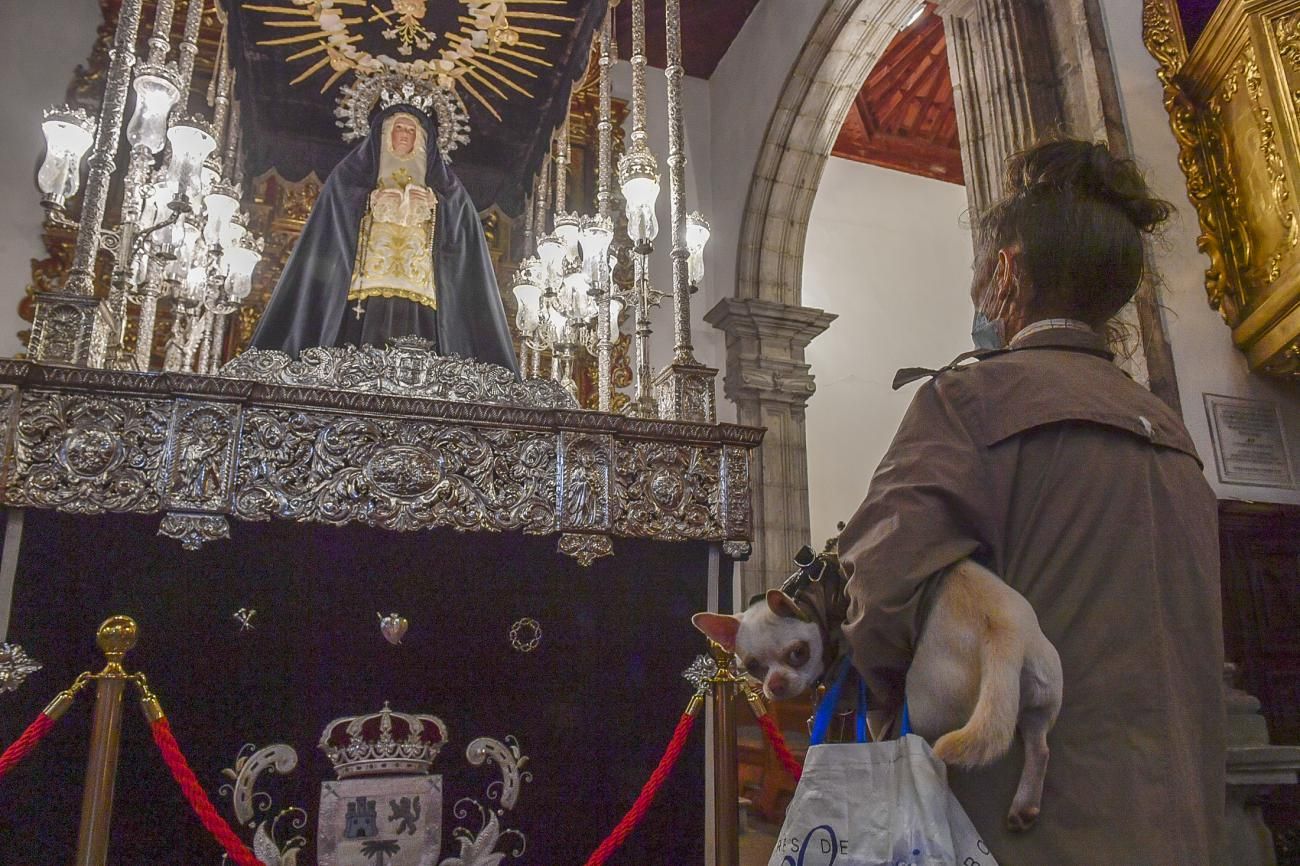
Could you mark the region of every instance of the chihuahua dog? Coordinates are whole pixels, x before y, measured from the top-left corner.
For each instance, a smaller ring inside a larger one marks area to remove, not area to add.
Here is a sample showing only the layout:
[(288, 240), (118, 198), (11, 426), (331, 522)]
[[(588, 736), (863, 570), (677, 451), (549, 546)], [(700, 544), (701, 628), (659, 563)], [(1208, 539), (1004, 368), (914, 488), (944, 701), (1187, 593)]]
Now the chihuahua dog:
[[(1062, 671), (1058, 652), (1042, 632), (1035, 613), (1025, 598), (984, 567), (967, 558), (954, 565), (943, 578), (905, 678), (909, 717), (914, 732), (933, 743), (934, 753), (948, 765), (970, 768), (988, 765), (1008, 752), (1018, 727), (1025, 746), (1025, 761), (1007, 821), (1012, 830), (1027, 830), (1038, 817), (1049, 752), (1046, 739), (1062, 704)], [(772, 589), (737, 616), (698, 612), (691, 620), (702, 633), (736, 655), (742, 670), (761, 683), (765, 696), (784, 701), (804, 693), (821, 679), (832, 662), (846, 651), (841, 630), (847, 611), (844, 583), (833, 556), (813, 557), (805, 547), (801, 569), (780, 589)], [(818, 562), (817, 578), (809, 576)]]

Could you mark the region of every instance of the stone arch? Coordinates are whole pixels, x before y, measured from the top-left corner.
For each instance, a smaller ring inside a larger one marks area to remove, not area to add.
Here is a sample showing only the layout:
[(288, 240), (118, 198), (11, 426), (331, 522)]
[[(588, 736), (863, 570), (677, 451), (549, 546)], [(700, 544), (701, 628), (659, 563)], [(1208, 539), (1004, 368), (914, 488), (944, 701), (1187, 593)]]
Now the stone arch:
[(919, 6), (918, 0), (830, 0), (802, 49), (784, 87), (765, 134), (751, 182), (743, 217), (738, 251), (736, 296), (743, 299), (761, 299), (797, 307), (801, 302), (802, 260), (809, 218), (825, 163), (856, 94), (886, 47)]

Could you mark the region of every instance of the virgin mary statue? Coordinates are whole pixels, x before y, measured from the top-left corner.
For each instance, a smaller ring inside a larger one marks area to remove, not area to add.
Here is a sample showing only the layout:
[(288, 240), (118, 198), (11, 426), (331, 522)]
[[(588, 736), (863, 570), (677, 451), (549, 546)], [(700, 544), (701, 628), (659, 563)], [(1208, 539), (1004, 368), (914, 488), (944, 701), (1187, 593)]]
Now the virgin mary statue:
[(442, 159), (432, 118), (413, 107), (394, 104), (372, 119), (369, 135), (334, 168), (325, 183), (252, 338), (253, 348), (281, 350), (295, 357), (305, 347), (385, 344), (390, 338), (411, 335), (431, 341), (439, 354), (463, 356), (500, 365), (519, 372), (482, 226), (469, 195)]

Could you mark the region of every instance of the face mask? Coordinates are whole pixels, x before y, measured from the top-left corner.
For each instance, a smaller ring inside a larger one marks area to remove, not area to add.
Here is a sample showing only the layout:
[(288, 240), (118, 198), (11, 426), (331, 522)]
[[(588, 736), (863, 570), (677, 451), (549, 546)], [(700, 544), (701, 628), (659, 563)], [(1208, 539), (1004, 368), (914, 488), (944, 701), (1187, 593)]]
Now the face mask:
[(1005, 300), (997, 312), (998, 318), (990, 318), (985, 311), (998, 283), (1001, 271), (1001, 262), (995, 271), (989, 286), (976, 308), (972, 328), (972, 340), (976, 349), (987, 350), (1001, 349), (1006, 347), (1005, 325), (1000, 317), (1005, 308)]
[(975, 313), (972, 330), (972, 338), (975, 348), (989, 350), (1004, 348), (1006, 344), (1003, 323), (999, 320), (991, 320), (981, 309), (977, 309)]

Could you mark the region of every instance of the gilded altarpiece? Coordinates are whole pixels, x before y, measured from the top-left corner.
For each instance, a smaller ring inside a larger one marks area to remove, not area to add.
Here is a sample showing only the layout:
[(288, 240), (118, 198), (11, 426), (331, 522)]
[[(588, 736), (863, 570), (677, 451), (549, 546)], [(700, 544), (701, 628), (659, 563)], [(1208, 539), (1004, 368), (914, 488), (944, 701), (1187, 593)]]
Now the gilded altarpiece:
[(1144, 0), (1144, 43), (1157, 61), (1172, 129), (1179, 145), (1179, 160), (1200, 225), (1199, 249), (1211, 260), (1204, 279), (1209, 303), (1231, 328), (1232, 338), (1255, 371), (1295, 379), (1300, 373), (1300, 193), (1296, 186), (1300, 173), (1300, 7), (1292, 0), (1224, 0), (1190, 50), (1183, 32), (1175, 0)]

